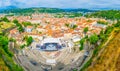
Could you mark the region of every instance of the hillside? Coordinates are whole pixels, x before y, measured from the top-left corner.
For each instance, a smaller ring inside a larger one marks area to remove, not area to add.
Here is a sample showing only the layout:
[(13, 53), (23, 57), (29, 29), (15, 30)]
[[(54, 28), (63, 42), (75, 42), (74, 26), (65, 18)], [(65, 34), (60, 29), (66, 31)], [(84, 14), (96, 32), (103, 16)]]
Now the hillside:
[(2, 58), (0, 56), (0, 71), (10, 71), (8, 67), (7, 65), (6, 67), (6, 65)]
[(88, 67), (87, 71), (119, 71), (120, 61), (119, 62), (120, 54), (120, 47), (119, 49), (120, 45), (119, 43), (120, 43), (119, 37), (120, 39), (120, 31), (118, 31), (113, 34), (114, 36), (112, 40), (106, 45), (108, 46), (105, 46), (105, 48), (101, 55), (97, 58), (98, 59), (94, 61), (90, 64), (92, 65)]
[(0, 13), (19, 13), (17, 14), (26, 13), (55, 13), (68, 12), (94, 12), (94, 10), (84, 9), (66, 9), (52, 8), (44, 8), (40, 7), (42, 8), (20, 8), (6, 9), (0, 10)]
[(18, 8), (15, 6), (3, 6), (5, 7), (0, 7), (1, 12), (3, 10), (5, 10), (16, 9)]
[(120, 18), (120, 10), (104, 10), (102, 11), (103, 10), (92, 13), (88, 14), (87, 14), (84, 16), (89, 17), (102, 18), (110, 19), (115, 20), (119, 20)]

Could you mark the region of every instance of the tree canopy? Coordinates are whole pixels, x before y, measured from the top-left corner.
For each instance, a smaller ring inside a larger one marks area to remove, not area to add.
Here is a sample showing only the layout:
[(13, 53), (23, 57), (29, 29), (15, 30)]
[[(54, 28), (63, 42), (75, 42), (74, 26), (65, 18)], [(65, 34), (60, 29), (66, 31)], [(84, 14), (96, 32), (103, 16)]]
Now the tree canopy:
[(14, 23), (16, 24), (19, 23), (17, 19), (14, 19), (13, 22)]
[(84, 33), (87, 33), (88, 31), (88, 27), (85, 27), (83, 30)]
[(8, 22), (10, 22), (10, 20), (5, 16), (1, 18), (1, 21)]
[(109, 22), (102, 21), (98, 20), (100, 21), (97, 21), (97, 23), (107, 25), (108, 23)]
[(33, 38), (30, 36), (31, 37), (27, 37), (26, 40), (27, 46), (28, 46), (33, 42)]
[(89, 40), (91, 44), (95, 44), (99, 39), (99, 37), (95, 34), (91, 35), (88, 39)]
[[(13, 54), (9, 49), (8, 45), (9, 41), (8, 37), (1, 35), (0, 36), (0, 54), (1, 60), (2, 58), (5, 63), (7, 67), (8, 66), (10, 70), (11, 71), (23, 71), (23, 69), (19, 66), (16, 64), (15, 63), (12, 58), (13, 56)], [(3, 69), (2, 71), (4, 71)]]
[(120, 18), (120, 10), (107, 10), (103, 11), (100, 11), (92, 13), (87, 14), (84, 16), (89, 17), (94, 17), (103, 18), (110, 19), (114, 20), (115, 19), (119, 20)]
[(21, 25), (17, 19), (14, 19), (13, 22), (17, 27), (17, 29), (20, 31), (18, 32), (23, 32), (24, 30), (23, 26)]
[(84, 46), (85, 38), (82, 38), (80, 41), (80, 48), (78, 49), (83, 50)]
[(23, 22), (21, 23), (25, 26), (24, 27), (32, 25), (31, 22)]

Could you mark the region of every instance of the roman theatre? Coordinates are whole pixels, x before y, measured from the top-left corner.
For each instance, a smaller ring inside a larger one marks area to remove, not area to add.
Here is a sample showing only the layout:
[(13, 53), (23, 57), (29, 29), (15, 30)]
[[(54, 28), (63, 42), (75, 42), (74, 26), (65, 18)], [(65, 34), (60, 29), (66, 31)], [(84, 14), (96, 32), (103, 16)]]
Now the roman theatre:
[(74, 46), (73, 42), (69, 41), (70, 42), (61, 39), (55, 38), (46, 38), (44, 39), (40, 42), (33, 42), (31, 46), (29, 48), (25, 49), (24, 50), (25, 55), (26, 55), (30, 58), (34, 59), (34, 60), (43, 64), (49, 65), (53, 65), (54, 67), (57, 63), (61, 62), (60, 63), (66, 64), (65, 65), (73, 63), (81, 56), (82, 56), (82, 53), (74, 53), (72, 50)]

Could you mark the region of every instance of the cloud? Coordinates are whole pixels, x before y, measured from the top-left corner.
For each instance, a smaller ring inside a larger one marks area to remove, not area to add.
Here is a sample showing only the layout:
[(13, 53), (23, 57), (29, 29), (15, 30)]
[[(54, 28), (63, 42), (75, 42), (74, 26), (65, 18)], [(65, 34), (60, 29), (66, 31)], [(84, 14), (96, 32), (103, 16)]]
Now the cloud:
[(12, 4), (11, 3), (10, 0), (0, 0), (0, 7), (4, 6), (8, 6)]
[(120, 0), (109, 0), (111, 1), (107, 0), (0, 0), (0, 6), (5, 6), (14, 5), (20, 7), (50, 7), (65, 8), (120, 8), (120, 3), (119, 5), (120, 1)]

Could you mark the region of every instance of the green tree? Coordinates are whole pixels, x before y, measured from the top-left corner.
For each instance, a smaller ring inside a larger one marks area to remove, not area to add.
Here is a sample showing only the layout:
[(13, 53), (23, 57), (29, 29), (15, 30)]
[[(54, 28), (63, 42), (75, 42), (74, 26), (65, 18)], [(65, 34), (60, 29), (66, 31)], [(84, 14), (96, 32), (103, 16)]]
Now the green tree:
[(13, 23), (18, 27), (16, 28), (20, 31), (18, 32), (24, 32), (24, 28), (23, 27), (16, 18), (15, 20), (14, 18)]
[(32, 25), (31, 22), (22, 22), (22, 24), (26, 27), (27, 26), (31, 26)]
[(28, 46), (33, 42), (33, 38), (31, 36), (26, 39), (27, 45)]
[(18, 27), (19, 32), (24, 32), (24, 28), (21, 26)]
[(88, 31), (88, 27), (85, 27), (83, 30), (84, 33), (86, 34)]
[(118, 21), (120, 18), (120, 10), (106, 10), (104, 11), (99, 11), (91, 13), (86, 14), (85, 16), (88, 17), (95, 17), (108, 19), (115, 20), (117, 19)]
[(0, 46), (4, 46), (8, 45), (8, 38), (6, 37), (0, 36)]
[(120, 29), (120, 19), (115, 25), (114, 23), (114, 27), (119, 27)]
[(0, 36), (0, 45), (9, 56), (12, 57), (13, 55), (14, 54), (10, 52), (8, 48), (9, 39), (8, 38), (4, 36)]
[(109, 35), (109, 33), (111, 33), (114, 27), (112, 26), (108, 26), (105, 31), (105, 35)]
[(66, 23), (65, 26), (68, 27), (69, 27), (69, 24)]
[(82, 38), (80, 41), (80, 50), (83, 50), (84, 46), (85, 38)]
[(77, 25), (73, 25), (74, 26), (70, 28), (74, 29), (77, 28)]
[(2, 17), (1, 20), (5, 22), (10, 22), (8, 18), (6, 17)]
[(107, 25), (108, 23), (109, 22), (102, 21), (99, 20), (99, 21), (96, 22), (100, 24)]
[[(1, 35), (0, 36), (0, 55), (1, 59), (5, 62), (6, 66), (8, 66), (10, 70), (11, 71), (24, 71), (23, 68), (18, 65), (14, 62), (12, 56), (13, 58), (13, 54), (8, 48), (8, 44), (10, 39), (8, 39), (8, 37)], [(3, 69), (2, 71), (4, 71)]]
[(16, 24), (19, 23), (17, 19), (14, 19), (13, 22), (14, 23)]
[(91, 35), (88, 39), (89, 40), (91, 44), (95, 44), (99, 39), (97, 35), (95, 34)]
[(26, 45), (24, 44), (20, 46), (21, 49), (25, 48)]

